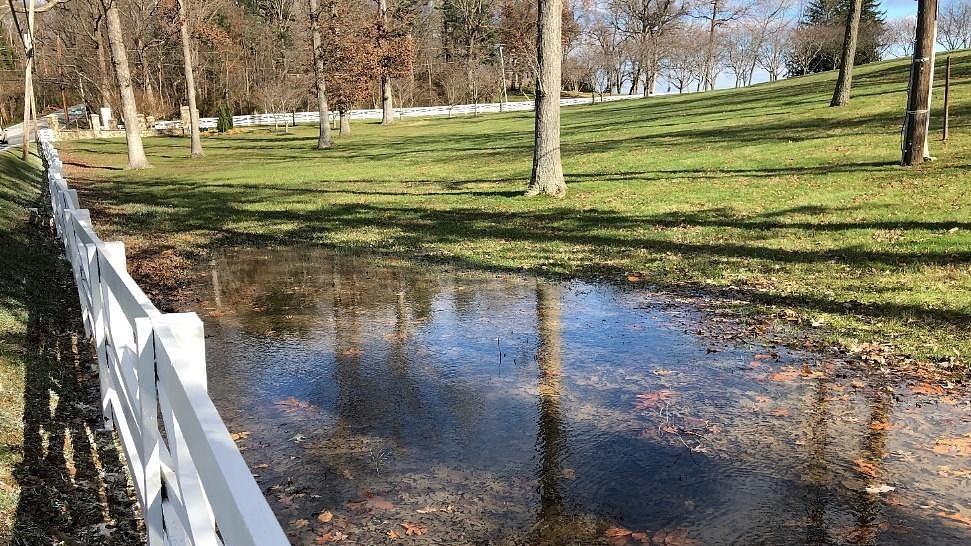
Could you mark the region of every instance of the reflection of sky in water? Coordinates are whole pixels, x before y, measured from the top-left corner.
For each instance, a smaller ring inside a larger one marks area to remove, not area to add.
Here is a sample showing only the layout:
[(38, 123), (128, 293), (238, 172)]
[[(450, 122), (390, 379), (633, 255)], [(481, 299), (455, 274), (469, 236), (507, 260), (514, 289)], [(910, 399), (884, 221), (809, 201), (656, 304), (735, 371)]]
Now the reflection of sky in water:
[[(267, 465), (260, 478), (265, 488), (284, 482), (298, 497), (269, 498), (284, 522), (326, 508), (336, 512), (367, 491), (387, 496), (401, 513), (352, 515), (353, 538), (367, 544), (385, 533), (366, 524), (368, 518), (403, 517), (429, 505), (461, 501), (460, 518), (440, 526), (476, 539), (524, 536), (533, 528), (532, 542), (569, 543), (552, 536), (536, 537), (536, 519), (556, 527), (565, 515), (587, 518), (594, 538), (608, 522), (652, 531), (685, 527), (703, 543), (818, 544), (851, 540), (865, 544), (967, 544), (971, 528), (943, 521), (939, 514), (971, 514), (968, 458), (932, 453), (937, 438), (956, 438), (971, 431), (966, 392), (950, 403), (928, 402), (919, 407), (904, 389), (891, 396), (884, 385), (804, 355), (783, 352), (778, 362), (752, 359), (765, 349), (733, 347), (684, 332), (693, 319), (688, 311), (645, 305), (646, 295), (579, 283), (558, 285), (528, 278), (376, 263), (322, 252), (251, 252), (217, 262), (207, 303), (211, 392), (231, 429), (252, 432), (242, 443), (250, 465)], [(885, 483), (898, 490), (877, 496), (864, 490)], [(314, 407), (288, 408), (277, 403), (290, 397)], [(437, 521), (431, 514), (425, 521), (434, 535)]]

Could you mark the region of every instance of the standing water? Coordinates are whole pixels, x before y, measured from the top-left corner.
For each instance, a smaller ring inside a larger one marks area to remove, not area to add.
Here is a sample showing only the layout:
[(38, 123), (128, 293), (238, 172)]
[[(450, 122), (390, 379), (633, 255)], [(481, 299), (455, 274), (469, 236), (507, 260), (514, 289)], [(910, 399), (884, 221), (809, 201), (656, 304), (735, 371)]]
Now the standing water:
[(966, 545), (971, 543), (971, 405), (966, 389), (917, 381), (894, 381), (886, 371), (849, 361), (775, 348), (735, 345), (688, 332), (701, 317), (689, 309), (662, 304), (648, 292), (575, 282), (563, 284), (523, 276), (461, 271), (402, 262), (382, 262), (320, 250), (239, 251), (214, 261), (209, 284), (203, 288), (211, 394), (293, 543), (499, 545), (650, 544), (671, 546), (733, 544), (851, 544)]

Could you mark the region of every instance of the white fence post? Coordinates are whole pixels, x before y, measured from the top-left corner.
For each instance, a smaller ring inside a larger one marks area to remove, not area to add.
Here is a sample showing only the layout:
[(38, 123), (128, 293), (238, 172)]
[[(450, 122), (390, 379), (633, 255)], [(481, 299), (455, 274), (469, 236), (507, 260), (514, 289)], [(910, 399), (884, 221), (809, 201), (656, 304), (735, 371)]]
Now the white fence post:
[(147, 317), (139, 317), (134, 320), (135, 347), (137, 356), (136, 363), (138, 389), (143, 475), (142, 489), (144, 496), (143, 516), (148, 534), (148, 546), (164, 545), (162, 536), (163, 526), (160, 455), (160, 435), (158, 427), (158, 417), (155, 346), (151, 320)]
[[(202, 322), (195, 313), (167, 314), (160, 313), (127, 272), (124, 244), (117, 242), (102, 242), (94, 232), (88, 211), (80, 208), (77, 196), (58, 172), (60, 162), (48, 131), (37, 132), (45, 165), (54, 221), (74, 274), (86, 332), (95, 344), (105, 428), (117, 430), (142, 510), (149, 546), (171, 545), (214, 546), (283, 546), (289, 542), (209, 397), (206, 385), (205, 344)], [(165, 431), (164, 440), (159, 423), (160, 414)]]

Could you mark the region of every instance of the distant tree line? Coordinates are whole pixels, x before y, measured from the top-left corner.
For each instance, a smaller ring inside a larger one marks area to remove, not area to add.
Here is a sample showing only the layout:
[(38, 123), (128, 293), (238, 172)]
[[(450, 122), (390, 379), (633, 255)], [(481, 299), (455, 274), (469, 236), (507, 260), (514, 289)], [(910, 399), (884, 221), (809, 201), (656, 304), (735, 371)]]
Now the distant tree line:
[[(811, 0), (800, 13), (794, 0), (574, 0), (562, 9), (563, 88), (570, 93), (637, 93), (712, 89), (718, 81), (746, 85), (759, 75), (770, 80), (837, 68), (849, 0)], [(504, 88), (513, 95), (532, 97), (535, 79), (536, 1), (524, 0), (321, 0), (319, 25), (331, 106), (341, 112), (356, 107), (380, 107), (385, 93), (400, 107), (498, 100)], [(200, 113), (214, 117), (225, 106), (234, 113), (315, 109), (313, 54), (308, 0), (187, 0), (184, 7)], [(70, 103), (119, 106), (101, 1), (71, 0), (38, 22), (37, 76), (39, 105), (58, 106), (64, 88)], [(184, 62), (179, 30), (179, 3), (175, 0), (115, 0), (131, 61), (135, 95), (140, 112), (158, 117), (176, 117), (186, 97)], [(855, 64), (908, 54), (913, 37), (913, 18), (887, 19), (876, 0), (864, 0)], [(0, 113), (6, 120), (17, 115), (17, 66), (21, 55), (8, 14), (0, 23)], [(971, 47), (971, 8), (968, 0), (950, 0), (941, 6), (938, 41), (948, 49)]]

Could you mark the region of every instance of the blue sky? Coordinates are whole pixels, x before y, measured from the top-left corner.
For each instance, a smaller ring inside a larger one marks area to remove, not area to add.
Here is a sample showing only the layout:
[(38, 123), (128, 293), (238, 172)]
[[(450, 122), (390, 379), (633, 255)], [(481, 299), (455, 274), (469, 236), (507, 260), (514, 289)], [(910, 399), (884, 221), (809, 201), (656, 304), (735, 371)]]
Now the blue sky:
[(888, 19), (896, 18), (901, 16), (912, 15), (916, 15), (917, 5), (916, 0), (885, 0), (881, 2), (882, 8), (886, 11)]

